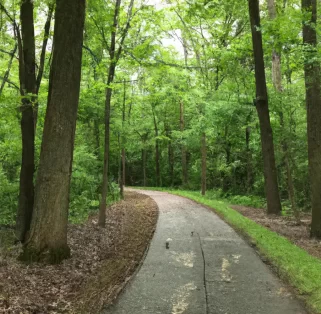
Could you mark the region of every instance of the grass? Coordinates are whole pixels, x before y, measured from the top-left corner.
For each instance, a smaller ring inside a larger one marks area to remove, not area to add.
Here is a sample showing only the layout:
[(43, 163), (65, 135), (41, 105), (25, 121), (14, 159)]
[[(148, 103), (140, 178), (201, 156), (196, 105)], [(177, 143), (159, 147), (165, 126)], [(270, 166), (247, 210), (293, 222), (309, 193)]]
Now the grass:
[(310, 255), (305, 251), (292, 243), (287, 239), (274, 232), (267, 229), (240, 214), (240, 213), (230, 208), (224, 201), (216, 200), (201, 195), (197, 192), (183, 191), (179, 190), (153, 189), (154, 190), (160, 190), (188, 198), (205, 205), (211, 208), (228, 223), (240, 232), (250, 238), (264, 256), (269, 259), (274, 266), (276, 266), (281, 277), (285, 278), (289, 283), (297, 289), (299, 294), (303, 297), (309, 307), (317, 313), (321, 313), (321, 260)]

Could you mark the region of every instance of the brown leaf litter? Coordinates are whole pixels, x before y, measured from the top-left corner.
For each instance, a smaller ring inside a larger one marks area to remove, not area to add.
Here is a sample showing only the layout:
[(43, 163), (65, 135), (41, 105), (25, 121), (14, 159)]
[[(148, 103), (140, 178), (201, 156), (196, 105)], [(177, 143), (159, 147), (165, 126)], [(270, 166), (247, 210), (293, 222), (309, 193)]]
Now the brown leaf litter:
[(148, 196), (128, 191), (125, 195), (125, 199), (107, 209), (106, 229), (97, 226), (97, 216), (90, 217), (86, 223), (79, 225), (69, 225), (68, 234), (68, 242), (72, 253), (71, 258), (58, 265), (33, 264), (29, 265), (19, 262), (16, 258), (21, 250), (20, 246), (12, 246), (8, 247), (4, 245), (4, 235), (8, 238), (9, 231), (13, 240), (13, 234), (12, 230), (0, 233), (0, 313), (89, 313), (98, 313), (106, 305), (111, 304), (139, 265), (149, 244), (155, 229), (158, 215), (158, 209), (156, 203)]

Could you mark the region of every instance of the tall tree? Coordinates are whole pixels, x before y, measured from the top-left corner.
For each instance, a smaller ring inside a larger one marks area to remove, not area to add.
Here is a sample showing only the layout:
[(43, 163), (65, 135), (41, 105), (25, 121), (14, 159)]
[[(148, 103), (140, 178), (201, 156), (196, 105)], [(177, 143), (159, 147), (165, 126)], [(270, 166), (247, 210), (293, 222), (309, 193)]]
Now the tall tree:
[[(21, 3), (20, 11), (21, 27), (21, 40), (18, 40), (19, 44), (19, 66), (20, 88), (22, 98), (21, 111), (22, 156), (20, 176), (20, 183), (19, 200), (16, 223), (16, 235), (17, 239), (23, 242), (25, 240), (26, 232), (29, 230), (32, 216), (34, 197), (34, 189), (33, 178), (35, 169), (34, 156), (35, 147), (34, 146), (35, 133), (34, 126), (34, 105), (36, 101), (36, 72), (35, 49), (35, 38), (33, 12), (33, 0), (26, 0)], [(17, 38), (20, 39), (19, 33)]]
[(116, 70), (117, 64), (121, 55), (123, 49), (123, 45), (130, 27), (130, 24), (134, 2), (134, 0), (130, 1), (127, 22), (122, 32), (118, 49), (116, 47), (116, 39), (119, 21), (120, 8), (121, 4), (121, 0), (116, 0), (113, 19), (113, 25), (110, 40), (110, 45), (108, 46), (109, 60), (105, 105), (105, 130), (104, 153), (103, 178), (102, 183), (102, 194), (100, 202), (99, 211), (99, 226), (104, 227), (106, 218), (106, 201), (108, 189), (108, 174), (109, 166), (110, 144), (110, 116), (112, 93), (112, 87), (111, 85), (114, 81)]
[(34, 210), (29, 238), (24, 246), (23, 259), (31, 261), (36, 261), (46, 259), (53, 263), (57, 263), (70, 255), (70, 250), (67, 244), (67, 230), (70, 182), (72, 166), (74, 142), (79, 94), (80, 87), (83, 33), (85, 14), (85, 0), (57, 0), (56, 5), (54, 37), (53, 43), (54, 47), (50, 76), (49, 91), (40, 160), (36, 183)]
[(308, 153), (309, 175), (311, 194), (312, 217), (311, 230), (311, 237), (321, 238), (321, 195), (320, 191), (321, 181), (321, 119), (320, 121), (321, 113), (320, 66), (317, 49), (317, 33), (316, 29), (317, 19), (317, 0), (302, 0), (302, 6), (303, 14), (305, 18), (303, 24), (303, 38), (305, 54), (305, 61), (304, 65), (307, 112)]
[(278, 188), (277, 172), (276, 170), (274, 149), (272, 128), (271, 127), (268, 103), (268, 97), (266, 83), (263, 48), (260, 20), (259, 1), (257, 0), (248, 0), (251, 29), (255, 68), (256, 92), (256, 98), (255, 103), (258, 114), (260, 126), (260, 131), (264, 169), (265, 191), (267, 202), (267, 212), (270, 214), (280, 214), (281, 210), (281, 205)]
[[(188, 176), (187, 159), (187, 155), (185, 143), (184, 142), (181, 146), (181, 154), (182, 172), (182, 182), (183, 186), (187, 186), (188, 182)], [(185, 128), (184, 113), (184, 106), (183, 101), (180, 101), (180, 131), (183, 132)]]
[(207, 166), (206, 159), (207, 154), (206, 141), (206, 133), (204, 132), (202, 133), (201, 142), (201, 182), (201, 194), (204, 195), (206, 194), (206, 170)]
[(38, 73), (36, 74), (35, 37), (33, 11), (33, 1), (29, 0), (24, 0), (21, 4), (20, 14), (21, 24), (21, 37), (18, 28), (16, 29), (19, 51), (19, 66), (20, 92), (22, 97), (21, 112), (22, 155), (20, 178), (19, 199), (16, 222), (16, 236), (17, 240), (24, 242), (26, 238), (26, 233), (29, 231), (32, 217), (34, 198), (34, 186), (33, 182), (35, 169), (34, 154), (35, 156), (35, 132), (37, 119), (38, 103), (37, 96), (39, 91), (44, 69), (46, 49), (49, 35), (50, 27), (54, 5), (50, 4), (45, 28)]

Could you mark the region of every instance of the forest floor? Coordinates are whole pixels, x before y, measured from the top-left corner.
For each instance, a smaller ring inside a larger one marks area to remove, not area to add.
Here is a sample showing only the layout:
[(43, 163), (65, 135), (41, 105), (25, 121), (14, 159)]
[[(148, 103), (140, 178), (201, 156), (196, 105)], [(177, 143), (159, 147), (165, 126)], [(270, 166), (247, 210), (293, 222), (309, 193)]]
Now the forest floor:
[(21, 251), (21, 247), (12, 245), (14, 237), (12, 229), (0, 230), (0, 313), (98, 313), (104, 305), (112, 303), (141, 262), (154, 233), (158, 215), (158, 209), (156, 203), (148, 196), (132, 192), (126, 192), (124, 200), (111, 206), (107, 211), (106, 228), (102, 230), (97, 224), (97, 216), (91, 216), (86, 223), (79, 225), (69, 225), (68, 234), (68, 241), (72, 254), (71, 258), (58, 265), (51, 265), (37, 264), (27, 265), (17, 261), (17, 257)]
[(244, 216), (269, 229), (289, 239), (291, 242), (305, 250), (310, 254), (318, 258), (321, 258), (321, 241), (316, 239), (311, 239), (310, 234), (311, 214), (301, 214), (300, 218), (301, 222), (299, 225), (296, 220), (293, 216), (268, 216), (264, 209), (255, 208), (237, 205), (230, 205), (230, 207), (236, 210)]

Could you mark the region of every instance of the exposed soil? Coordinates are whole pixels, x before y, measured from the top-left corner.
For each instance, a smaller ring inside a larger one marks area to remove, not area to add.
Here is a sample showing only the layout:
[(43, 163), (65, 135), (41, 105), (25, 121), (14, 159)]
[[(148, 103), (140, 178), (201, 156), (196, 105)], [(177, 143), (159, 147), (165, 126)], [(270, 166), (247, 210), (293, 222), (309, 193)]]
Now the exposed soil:
[(309, 234), (310, 230), (311, 219), (311, 215), (307, 214), (301, 215), (301, 224), (297, 223), (294, 217), (288, 216), (268, 216), (264, 209), (260, 209), (236, 205), (231, 205), (230, 207), (236, 210), (245, 216), (265, 227), (287, 238), (292, 242), (298, 246), (305, 250), (310, 254), (316, 257), (321, 258), (321, 240), (311, 239)]
[(90, 217), (86, 223), (81, 225), (70, 225), (68, 232), (68, 242), (71, 249), (72, 257), (59, 265), (52, 265), (36, 264), (28, 265), (18, 262), (16, 258), (21, 250), (19, 246), (8, 246), (13, 238), (13, 231), (0, 231), (0, 313), (99, 313), (103, 306), (112, 303), (140, 263), (149, 244), (155, 229), (158, 215), (158, 209), (156, 203), (148, 196), (132, 192), (126, 192), (124, 200), (107, 209), (106, 229), (102, 229), (97, 226), (97, 216)]

